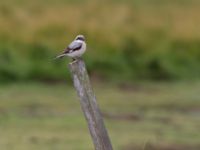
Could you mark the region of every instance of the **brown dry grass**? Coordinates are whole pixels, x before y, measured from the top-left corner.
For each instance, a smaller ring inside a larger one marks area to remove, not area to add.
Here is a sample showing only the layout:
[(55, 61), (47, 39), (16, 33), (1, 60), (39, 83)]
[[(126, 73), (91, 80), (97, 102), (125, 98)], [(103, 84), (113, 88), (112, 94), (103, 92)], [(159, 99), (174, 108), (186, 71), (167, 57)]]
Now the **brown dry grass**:
[[(179, 4), (171, 2), (167, 4), (143, 3), (139, 5), (135, 5), (130, 2), (124, 3), (89, 1), (78, 4), (60, 2), (54, 5), (45, 5), (37, 1), (35, 2), (32, 1), (31, 4), (24, 3), (23, 5), (15, 5), (15, 3), (5, 4), (1, 4), (0, 21), (0, 32), (5, 33), (14, 38), (21, 38), (25, 41), (32, 41), (43, 38), (41, 36), (46, 36), (44, 31), (48, 32), (50, 30), (61, 29), (62, 35), (64, 36), (58, 39), (64, 41), (65, 43), (66, 35), (70, 38), (74, 33), (85, 32), (92, 37), (104, 42), (109, 41), (110, 43), (117, 44), (122, 37), (132, 36), (136, 38), (140, 38), (142, 31), (149, 30), (160, 30), (166, 32), (166, 34), (173, 38), (190, 39), (200, 38), (200, 16), (199, 18), (200, 10), (200, 6), (198, 2), (194, 2), (187, 5)], [(98, 35), (98, 38), (95, 36)]]

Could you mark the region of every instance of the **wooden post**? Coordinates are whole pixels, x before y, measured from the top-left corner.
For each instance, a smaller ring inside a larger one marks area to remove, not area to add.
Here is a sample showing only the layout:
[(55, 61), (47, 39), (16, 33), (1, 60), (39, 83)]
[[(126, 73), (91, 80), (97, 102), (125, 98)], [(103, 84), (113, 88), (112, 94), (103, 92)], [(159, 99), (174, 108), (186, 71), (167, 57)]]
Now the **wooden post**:
[(87, 71), (85, 65), (84, 61), (82, 59), (78, 59), (69, 64), (69, 67), (72, 75), (75, 88), (80, 99), (81, 108), (84, 113), (93, 142), (95, 147), (95, 150), (112, 150), (112, 146), (106, 129), (104, 125), (103, 119), (97, 103), (96, 98), (92, 90), (92, 89)]

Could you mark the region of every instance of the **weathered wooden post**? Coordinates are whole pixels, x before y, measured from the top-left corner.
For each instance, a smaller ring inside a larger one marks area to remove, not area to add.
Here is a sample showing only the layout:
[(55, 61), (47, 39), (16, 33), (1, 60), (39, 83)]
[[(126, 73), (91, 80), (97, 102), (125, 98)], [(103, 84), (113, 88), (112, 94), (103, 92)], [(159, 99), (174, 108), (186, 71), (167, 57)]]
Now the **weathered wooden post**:
[(97, 103), (96, 98), (94, 94), (92, 89), (87, 71), (85, 65), (84, 61), (81, 59), (77, 59), (69, 64), (69, 66), (73, 79), (74, 85), (77, 91), (77, 93), (80, 99), (81, 108), (84, 113), (89, 129), (95, 148), (95, 150), (112, 150), (112, 146), (106, 129), (103, 120), (102, 116)]

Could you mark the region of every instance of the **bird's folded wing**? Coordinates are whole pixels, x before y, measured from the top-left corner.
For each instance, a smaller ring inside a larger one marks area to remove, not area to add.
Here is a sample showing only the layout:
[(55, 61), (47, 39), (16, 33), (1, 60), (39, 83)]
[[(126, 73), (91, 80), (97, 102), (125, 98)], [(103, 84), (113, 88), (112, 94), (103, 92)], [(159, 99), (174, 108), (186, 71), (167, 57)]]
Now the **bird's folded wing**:
[(80, 49), (81, 49), (82, 45), (82, 43), (74, 41), (75, 42), (73, 42), (66, 48), (65, 49), (63, 53), (64, 54), (66, 54), (71, 53)]

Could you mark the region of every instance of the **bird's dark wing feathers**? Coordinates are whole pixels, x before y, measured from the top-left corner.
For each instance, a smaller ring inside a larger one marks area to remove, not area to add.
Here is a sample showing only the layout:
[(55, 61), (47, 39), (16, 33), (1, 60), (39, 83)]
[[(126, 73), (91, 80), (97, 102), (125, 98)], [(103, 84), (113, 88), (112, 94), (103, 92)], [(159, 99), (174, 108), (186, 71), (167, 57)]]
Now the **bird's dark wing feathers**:
[(67, 48), (66, 47), (63, 53), (64, 54), (70, 53), (75, 51), (81, 49), (82, 45), (82, 43), (78, 42), (74, 42), (70, 43), (70, 44)]

